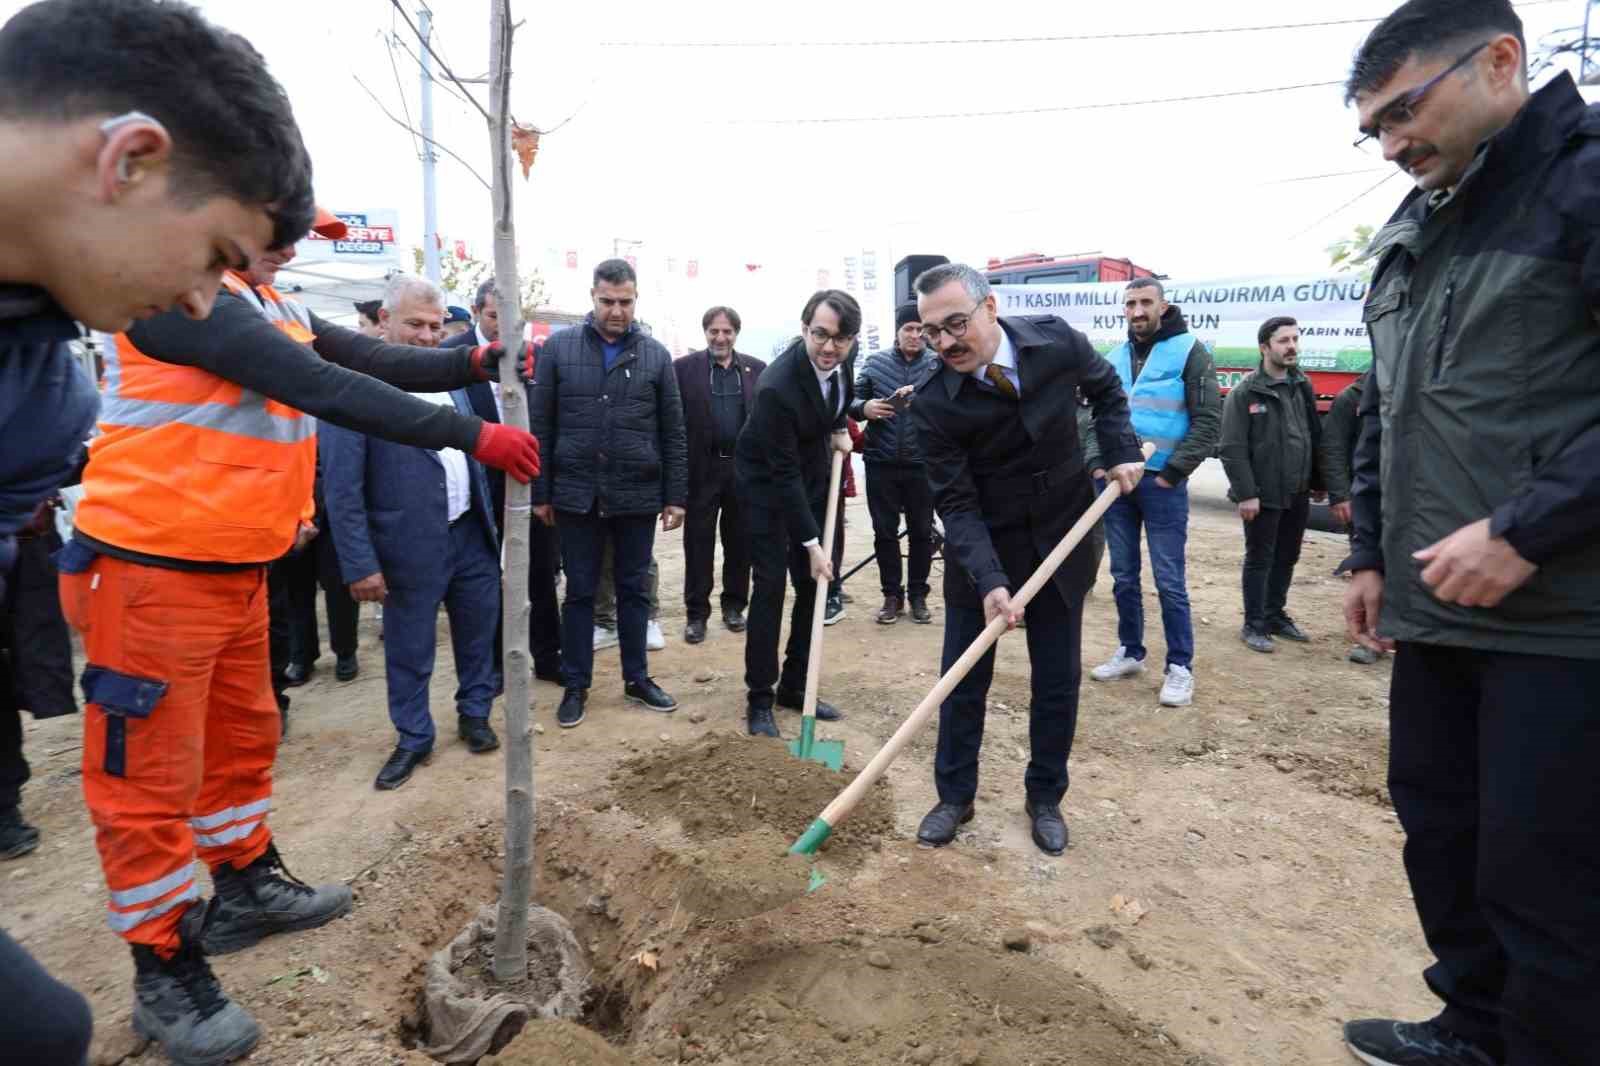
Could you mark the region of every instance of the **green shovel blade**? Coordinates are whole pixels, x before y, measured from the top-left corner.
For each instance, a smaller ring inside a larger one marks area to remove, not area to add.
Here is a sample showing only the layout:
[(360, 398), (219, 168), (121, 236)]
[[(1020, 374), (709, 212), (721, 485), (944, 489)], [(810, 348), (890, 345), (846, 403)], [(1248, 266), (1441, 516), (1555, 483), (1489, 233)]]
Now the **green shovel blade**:
[(815, 717), (802, 717), (801, 735), (788, 743), (790, 754), (798, 758), (819, 763), (835, 771), (842, 770), (844, 754), (844, 742), (837, 740), (823, 740), (815, 738)]

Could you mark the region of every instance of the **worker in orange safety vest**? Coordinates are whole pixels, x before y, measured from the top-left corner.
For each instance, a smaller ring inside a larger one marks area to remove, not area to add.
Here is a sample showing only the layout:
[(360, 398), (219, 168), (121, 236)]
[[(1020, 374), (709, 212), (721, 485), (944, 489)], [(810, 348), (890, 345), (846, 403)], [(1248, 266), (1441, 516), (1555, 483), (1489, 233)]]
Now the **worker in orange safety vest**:
[[(255, 1020), (221, 992), (202, 957), (241, 950), (269, 934), (318, 927), (350, 910), (351, 891), (342, 884), (312, 887), (288, 874), (268, 827), (273, 765), (282, 725), (269, 680), (267, 565), (309, 536), (318, 418), (417, 447), (456, 447), (524, 481), (538, 472), (537, 444), (531, 436), (406, 395), (384, 380), (418, 391), (439, 391), (494, 377), (503, 351), (497, 344), (447, 352), (387, 344), (329, 323), (265, 284), (292, 255), (292, 245), (270, 250), (248, 269), (227, 272), (209, 318), (197, 321), (174, 311), (137, 322), (106, 345), (104, 397), (71, 539), (58, 555), (62, 609), (86, 645), (83, 782), (109, 892), (108, 924), (133, 945), (137, 973), (134, 1027), (181, 1062), (223, 1062), (244, 1053), (260, 1038)], [(193, 868), (196, 855), (210, 868), (216, 894), (205, 906)], [(316, 228), (327, 236), (342, 235), (343, 223), (319, 210)]]

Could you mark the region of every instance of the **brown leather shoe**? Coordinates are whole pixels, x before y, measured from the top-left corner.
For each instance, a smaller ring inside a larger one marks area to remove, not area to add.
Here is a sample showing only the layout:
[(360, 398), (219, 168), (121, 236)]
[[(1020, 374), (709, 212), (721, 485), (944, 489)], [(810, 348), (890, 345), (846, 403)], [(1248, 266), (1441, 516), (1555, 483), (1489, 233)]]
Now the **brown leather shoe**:
[(902, 601), (900, 597), (891, 594), (885, 596), (884, 604), (880, 610), (875, 616), (875, 620), (878, 624), (885, 625), (895, 624), (903, 611)]

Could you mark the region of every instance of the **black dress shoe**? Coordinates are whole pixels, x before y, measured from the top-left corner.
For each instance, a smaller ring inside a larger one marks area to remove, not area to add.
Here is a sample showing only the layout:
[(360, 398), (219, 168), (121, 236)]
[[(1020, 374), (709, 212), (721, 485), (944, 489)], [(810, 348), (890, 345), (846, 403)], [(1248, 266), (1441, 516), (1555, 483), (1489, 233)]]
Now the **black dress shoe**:
[(563, 728), (574, 728), (584, 720), (587, 690), (573, 687), (566, 689), (557, 711), (557, 723)]
[(458, 715), (458, 736), (467, 742), (469, 751), (475, 754), (489, 752), (495, 750), (500, 746), (498, 738), (490, 726), (487, 719), (465, 715)]
[[(777, 689), (775, 695), (776, 704), (781, 707), (799, 712), (803, 710), (804, 694), (781, 689)], [(835, 721), (843, 718), (843, 713), (835, 707), (819, 698), (816, 705), (815, 716), (820, 721)]]
[(335, 676), (338, 681), (347, 682), (356, 678), (360, 672), (359, 659), (354, 653), (348, 656), (338, 656), (336, 663)]
[(555, 667), (540, 667), (536, 665), (533, 673), (534, 679), (564, 686), (564, 674), (559, 666)]
[(955, 839), (959, 825), (972, 821), (975, 811), (973, 803), (960, 804), (940, 802), (921, 820), (917, 835), (918, 843), (930, 847), (941, 847), (949, 844)]
[(1292, 642), (1305, 643), (1311, 642), (1311, 638), (1298, 627), (1292, 619), (1285, 615), (1268, 623), (1267, 631), (1270, 636), (1281, 637)]
[(702, 619), (692, 619), (687, 622), (684, 633), (684, 640), (690, 644), (698, 644), (704, 641), (706, 637), (706, 622)]
[(1025, 811), (1032, 821), (1032, 839), (1041, 850), (1054, 857), (1062, 854), (1068, 844), (1068, 830), (1058, 804), (1029, 801), (1025, 802)]
[(653, 711), (667, 714), (675, 711), (678, 705), (676, 700), (659, 687), (652, 679), (646, 677), (639, 681), (625, 683), (624, 695), (628, 701), (639, 704)]
[(314, 665), (304, 664), (296, 662), (290, 662), (283, 671), (283, 687), (288, 688), (301, 686), (307, 683), (315, 671)]
[(431, 757), (431, 751), (411, 751), (397, 747), (379, 772), (375, 781), (375, 788), (379, 790), (390, 790), (397, 789), (408, 781), (416, 767), (426, 763)]
[(726, 628), (732, 632), (744, 632), (746, 628), (746, 621), (742, 609), (729, 607), (723, 609), (723, 621)]
[(747, 728), (750, 736), (763, 736), (781, 739), (781, 734), (776, 725), (772, 708), (768, 706), (749, 705), (747, 709)]
[(910, 613), (913, 621), (917, 624), (930, 624), (932, 620), (932, 615), (927, 605), (925, 596), (911, 596), (910, 601)]

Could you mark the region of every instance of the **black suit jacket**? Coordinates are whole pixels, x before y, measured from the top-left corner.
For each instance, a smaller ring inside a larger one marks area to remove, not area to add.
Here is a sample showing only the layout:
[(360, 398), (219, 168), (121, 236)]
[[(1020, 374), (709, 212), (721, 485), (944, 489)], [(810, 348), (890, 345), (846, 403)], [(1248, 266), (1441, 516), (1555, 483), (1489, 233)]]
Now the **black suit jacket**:
[[(703, 485), (714, 474), (716, 467), (716, 429), (709, 384), (711, 364), (710, 351), (702, 350), (691, 353), (674, 361), (673, 368), (678, 380), (680, 396), (683, 404), (687, 437), (690, 495), (693, 500), (697, 486)], [(740, 369), (744, 408), (747, 421), (754, 409), (754, 395), (760, 376), (768, 368), (765, 361), (734, 351), (733, 364)]]
[[(1079, 392), (1091, 403), (1104, 467), (1141, 460), (1138, 439), (1131, 426), (1129, 404), (1115, 369), (1082, 334), (1052, 315), (1000, 319), (1016, 350), (1021, 387), (1020, 401), (1013, 401), (943, 364), (918, 387), (910, 410), (921, 436), (929, 480), (946, 537), (945, 597), (956, 606), (976, 607), (993, 588), (1006, 587), (1014, 592), (1093, 501), (1094, 492), (1081, 449), (1077, 417)], [(1070, 604), (1078, 601), (1087, 585), (1091, 552), (1079, 548), (1057, 573), (1053, 582)]]
[(736, 475), (742, 501), (781, 512), (792, 545), (821, 537), (820, 518), (825, 512), (830, 466), (830, 435), (845, 428), (847, 411), (854, 394), (848, 367), (842, 363), (838, 369), (843, 407), (837, 414), (826, 410), (826, 400), (802, 341), (798, 339), (762, 373), (754, 394), (754, 405), (736, 446)]

